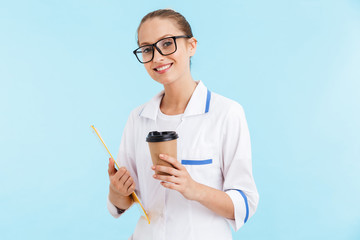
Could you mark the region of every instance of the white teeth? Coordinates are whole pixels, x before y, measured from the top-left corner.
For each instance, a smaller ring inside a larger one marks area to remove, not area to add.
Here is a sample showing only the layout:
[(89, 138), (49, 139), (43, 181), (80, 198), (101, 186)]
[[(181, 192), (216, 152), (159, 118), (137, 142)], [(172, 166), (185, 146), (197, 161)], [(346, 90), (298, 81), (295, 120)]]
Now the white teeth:
[(160, 68), (156, 68), (157, 71), (162, 71), (169, 68), (171, 65), (172, 64), (167, 64), (169, 65), (166, 65)]

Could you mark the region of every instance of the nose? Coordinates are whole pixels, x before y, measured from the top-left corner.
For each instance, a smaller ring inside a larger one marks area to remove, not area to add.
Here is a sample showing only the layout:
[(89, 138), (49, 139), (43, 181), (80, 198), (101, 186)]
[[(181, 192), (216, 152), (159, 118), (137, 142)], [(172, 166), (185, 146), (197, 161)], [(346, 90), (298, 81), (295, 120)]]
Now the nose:
[(160, 54), (158, 50), (156, 49), (158, 48), (154, 48), (154, 52), (153, 55), (154, 53), (153, 61), (156, 62), (162, 61), (164, 60), (164, 56)]

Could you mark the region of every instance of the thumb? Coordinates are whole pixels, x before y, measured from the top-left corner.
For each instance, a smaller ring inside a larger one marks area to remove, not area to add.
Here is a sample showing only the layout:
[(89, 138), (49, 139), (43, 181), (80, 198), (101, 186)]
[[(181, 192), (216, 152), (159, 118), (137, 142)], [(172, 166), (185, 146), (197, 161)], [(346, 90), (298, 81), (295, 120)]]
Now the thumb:
[(113, 158), (109, 158), (109, 162), (108, 169), (109, 176), (110, 176), (114, 175), (117, 171), (115, 167), (115, 162)]

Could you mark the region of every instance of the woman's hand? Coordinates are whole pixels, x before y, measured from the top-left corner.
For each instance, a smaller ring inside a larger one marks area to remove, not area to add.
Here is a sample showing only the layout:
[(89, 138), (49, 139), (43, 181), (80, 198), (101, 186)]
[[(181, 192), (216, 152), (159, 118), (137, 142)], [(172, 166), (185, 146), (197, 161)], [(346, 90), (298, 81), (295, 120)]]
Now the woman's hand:
[(160, 154), (159, 157), (163, 160), (169, 163), (174, 166), (174, 168), (160, 165), (152, 166), (152, 170), (158, 171), (170, 174), (172, 176), (154, 174), (153, 177), (158, 180), (162, 181), (161, 183), (164, 187), (175, 190), (181, 193), (186, 199), (190, 200), (194, 200), (198, 197), (196, 196), (198, 192), (199, 184), (192, 179), (188, 172), (186, 168), (174, 158), (170, 156), (164, 154)]
[(135, 183), (127, 169), (125, 167), (121, 167), (117, 171), (114, 165), (115, 161), (111, 158), (109, 158), (108, 172), (110, 181), (109, 192), (109, 200), (116, 206), (121, 209), (126, 209), (130, 207), (133, 201), (131, 197), (130, 198), (131, 193), (135, 190)]
[(122, 167), (117, 170), (115, 169), (114, 165), (114, 161), (111, 157), (109, 160), (109, 166), (108, 171), (110, 182), (110, 188), (116, 193), (122, 196), (129, 196), (135, 189), (135, 183), (133, 179), (131, 178), (130, 174), (126, 168)]

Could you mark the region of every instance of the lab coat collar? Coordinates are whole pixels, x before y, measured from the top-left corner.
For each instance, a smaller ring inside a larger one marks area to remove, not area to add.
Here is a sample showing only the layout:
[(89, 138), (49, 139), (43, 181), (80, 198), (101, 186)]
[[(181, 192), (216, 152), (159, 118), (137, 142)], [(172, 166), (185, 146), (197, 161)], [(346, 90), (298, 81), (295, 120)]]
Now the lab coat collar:
[[(210, 105), (211, 93), (201, 81), (198, 81), (198, 84), (195, 89), (185, 110), (183, 117), (193, 116), (194, 115), (205, 114), (209, 111)], [(156, 120), (160, 106), (161, 100), (164, 94), (164, 90), (163, 90), (154, 97), (147, 103), (145, 105), (143, 109), (140, 114), (140, 116)]]

